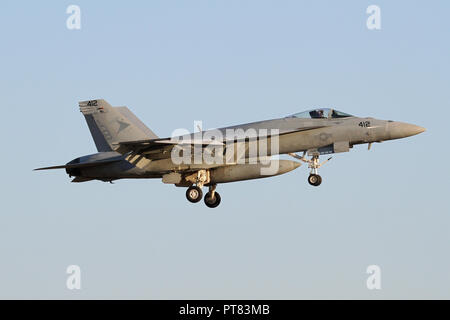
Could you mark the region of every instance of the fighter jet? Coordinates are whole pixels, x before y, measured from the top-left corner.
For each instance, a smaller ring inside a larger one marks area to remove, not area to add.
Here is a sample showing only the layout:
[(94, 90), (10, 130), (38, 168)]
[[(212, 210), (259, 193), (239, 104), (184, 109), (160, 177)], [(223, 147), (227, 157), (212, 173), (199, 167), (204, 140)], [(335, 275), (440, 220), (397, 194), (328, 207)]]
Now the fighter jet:
[[(331, 158), (320, 163), (319, 156), (335, 153), (348, 152), (354, 145), (367, 144), (370, 150), (372, 143), (408, 137), (424, 132), (425, 128), (415, 125), (401, 122), (358, 117), (330, 108), (317, 108), (280, 118), (215, 129), (160, 138), (140, 121), (127, 107), (113, 107), (103, 99), (79, 102), (80, 111), (84, 115), (97, 149), (98, 153), (79, 157), (64, 165), (34, 169), (36, 170), (65, 169), (69, 176), (74, 178), (71, 182), (84, 182), (94, 180), (110, 182), (120, 179), (147, 178), (161, 179), (165, 183), (187, 188), (186, 197), (192, 203), (200, 202), (203, 196), (202, 187), (210, 188), (203, 199), (207, 207), (214, 208), (220, 204), (221, 198), (216, 190), (217, 184), (270, 177), (286, 173), (298, 168), (302, 163), (307, 163), (310, 170), (308, 181), (310, 185), (317, 187), (323, 182), (317, 170)], [(280, 155), (288, 155), (297, 160), (273, 159)]]

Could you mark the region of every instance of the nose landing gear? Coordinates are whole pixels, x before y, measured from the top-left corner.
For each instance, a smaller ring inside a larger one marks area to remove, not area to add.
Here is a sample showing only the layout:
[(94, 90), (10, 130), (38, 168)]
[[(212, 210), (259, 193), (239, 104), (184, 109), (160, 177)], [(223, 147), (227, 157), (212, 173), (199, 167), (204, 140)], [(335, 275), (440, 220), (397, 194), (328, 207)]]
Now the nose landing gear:
[(301, 157), (298, 155), (294, 153), (289, 153), (289, 155), (303, 162), (308, 163), (308, 166), (311, 170), (310, 174), (308, 178), (308, 183), (313, 186), (319, 186), (322, 182), (322, 178), (318, 173), (318, 169), (327, 162), (332, 159), (331, 157), (321, 163), (319, 163), (319, 154), (314, 154), (311, 159), (307, 159), (306, 157), (306, 153), (305, 151)]
[(321, 176), (317, 174), (310, 174), (308, 178), (308, 181), (310, 185), (315, 186), (319, 186), (321, 184), (322, 180)]
[(308, 166), (311, 170), (310, 174), (308, 178), (308, 183), (313, 186), (318, 186), (321, 184), (322, 180), (321, 176), (318, 174), (318, 170), (326, 161), (321, 164), (319, 162), (319, 157), (318, 155), (314, 155), (311, 160), (305, 160), (308, 164)]

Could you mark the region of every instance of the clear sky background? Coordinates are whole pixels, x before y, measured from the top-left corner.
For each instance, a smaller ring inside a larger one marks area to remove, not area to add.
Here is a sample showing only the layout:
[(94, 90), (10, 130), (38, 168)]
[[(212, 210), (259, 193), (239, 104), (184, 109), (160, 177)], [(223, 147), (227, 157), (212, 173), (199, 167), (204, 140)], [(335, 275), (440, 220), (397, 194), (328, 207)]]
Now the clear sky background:
[[(450, 2), (440, 1), (201, 1), (0, 1), (0, 82), (2, 155), (0, 233), (0, 298), (103, 298), (194, 299), (240, 298), (269, 299), (330, 298), (450, 298), (449, 112), (450, 102)], [(205, 129), (284, 116), (315, 107), (333, 107), (351, 114), (410, 122), (427, 128), (426, 133), (406, 139), (375, 144), (369, 152), (366, 145), (354, 147), (350, 153), (338, 154), (319, 171), (325, 181), (318, 189), (307, 184), (308, 169), (304, 166), (285, 175), (268, 179), (219, 185), (223, 203), (216, 209), (186, 202), (185, 189), (163, 184), (160, 180), (119, 181), (114, 184), (99, 182), (72, 184), (64, 171), (32, 172), (32, 168), (66, 163), (76, 157), (97, 152), (78, 106), (78, 101), (103, 97), (113, 105), (126, 105), (158, 135), (168, 137), (176, 127), (193, 130), (193, 120), (202, 120)], [(73, 292), (66, 288), (66, 267), (73, 264), (81, 266), (82, 290)], [(373, 264), (381, 266), (382, 290), (366, 289), (366, 267)], [(366, 8), (373, 3), (381, 7), (381, 30), (371, 31), (366, 28)], [(81, 6), (81, 30), (66, 29), (66, 7), (72, 3)]]

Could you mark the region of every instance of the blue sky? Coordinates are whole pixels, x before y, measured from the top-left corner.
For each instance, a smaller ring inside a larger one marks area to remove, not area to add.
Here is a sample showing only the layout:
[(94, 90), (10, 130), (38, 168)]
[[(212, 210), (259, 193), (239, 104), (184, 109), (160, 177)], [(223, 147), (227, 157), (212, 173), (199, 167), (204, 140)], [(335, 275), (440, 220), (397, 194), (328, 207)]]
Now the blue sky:
[[(0, 298), (181, 298), (262, 298), (266, 299), (333, 298), (450, 298), (449, 217), (448, 114), (450, 99), (449, 3), (445, 1), (204, 1), (135, 1), (131, 3), (103, 1), (2, 1), (0, 5), (0, 29), (2, 54), (0, 78), (3, 138), (0, 231)], [(186, 202), (184, 189), (162, 184), (160, 180), (120, 181), (113, 185), (100, 182), (72, 184), (63, 171), (32, 172), (32, 168), (65, 163), (81, 155), (95, 153), (95, 148), (77, 102), (101, 97), (114, 105), (126, 105), (159, 136), (169, 136), (175, 128), (193, 129), (193, 120), (202, 120), (205, 129), (284, 116), (317, 106), (334, 107), (350, 114), (409, 122), (428, 128), (425, 133), (407, 139), (376, 144), (368, 152), (366, 146), (355, 147), (350, 153), (338, 154), (320, 170), (324, 181), (320, 188), (311, 188), (306, 181), (308, 171), (305, 166), (285, 175), (269, 179), (219, 185), (223, 203), (215, 210)], [(78, 264), (82, 271), (82, 290), (72, 292), (65, 287), (67, 265)], [(366, 287), (366, 267), (373, 264), (381, 266), (382, 290), (369, 291)], [(371, 31), (366, 28), (366, 8), (373, 3), (381, 7), (381, 30)], [(66, 29), (66, 8), (72, 3), (81, 7), (81, 30)]]

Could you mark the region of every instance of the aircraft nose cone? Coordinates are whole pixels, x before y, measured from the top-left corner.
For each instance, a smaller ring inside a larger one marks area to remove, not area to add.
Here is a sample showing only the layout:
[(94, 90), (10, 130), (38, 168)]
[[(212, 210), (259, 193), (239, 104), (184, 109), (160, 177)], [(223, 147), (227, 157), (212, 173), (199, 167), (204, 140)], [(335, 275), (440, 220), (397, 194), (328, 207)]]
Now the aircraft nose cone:
[(398, 122), (392, 122), (390, 123), (389, 124), (389, 130), (391, 138), (392, 139), (398, 139), (407, 137), (419, 134), (425, 131), (426, 129), (422, 127), (413, 124)]

